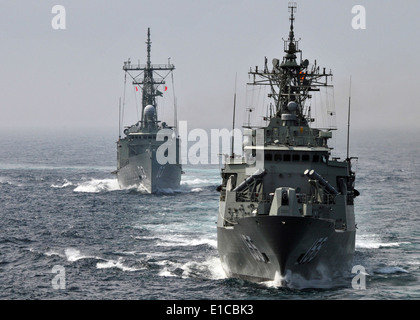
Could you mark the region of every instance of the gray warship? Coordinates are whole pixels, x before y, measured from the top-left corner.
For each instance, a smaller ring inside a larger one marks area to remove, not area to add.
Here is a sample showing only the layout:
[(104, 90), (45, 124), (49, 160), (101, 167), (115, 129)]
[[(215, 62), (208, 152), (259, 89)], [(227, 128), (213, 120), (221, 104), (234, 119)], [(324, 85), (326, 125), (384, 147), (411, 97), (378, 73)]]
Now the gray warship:
[(331, 87), (332, 74), (302, 58), (302, 51), (298, 49), (299, 42), (294, 35), (294, 27), (296, 3), (289, 3), (290, 27), (288, 40), (284, 40), (284, 60), (273, 59), (270, 71), (266, 57), (264, 68), (249, 69), (250, 85), (267, 85), (270, 89), (269, 95), (275, 106), (275, 111), (267, 118), (268, 124), (264, 127), (244, 127), (243, 156), (228, 155), (221, 171), (222, 183), (218, 188), (220, 195), (217, 228), (217, 246), (223, 268), (229, 277), (240, 278), (254, 282), (274, 281), (281, 285), (295, 287), (333, 285), (336, 280), (350, 275), (355, 248), (356, 227), (354, 209), (354, 198), (359, 194), (355, 187), (355, 173), (352, 169), (351, 159), (347, 153), (347, 159), (331, 158), (331, 149), (327, 144), (332, 135), (332, 130), (311, 128), (310, 102), (312, 91), (319, 91), (323, 87)]
[[(121, 132), (117, 144), (117, 168), (116, 172), (118, 181), (121, 188), (140, 187), (150, 193), (179, 188), (181, 179), (182, 167), (179, 160), (179, 139), (176, 132), (176, 116), (172, 127), (158, 120), (156, 97), (162, 96), (165, 89), (157, 90), (160, 85), (165, 85), (165, 79), (176, 67), (172, 64), (151, 64), (150, 27), (147, 34), (147, 64), (132, 64), (130, 60), (124, 62), (123, 69), (125, 73), (125, 84), (127, 78), (132, 79), (132, 85), (136, 86), (136, 90), (140, 89), (142, 93), (142, 105), (141, 120), (134, 124), (124, 129), (125, 138), (121, 138)], [(164, 72), (167, 75), (161, 76)]]

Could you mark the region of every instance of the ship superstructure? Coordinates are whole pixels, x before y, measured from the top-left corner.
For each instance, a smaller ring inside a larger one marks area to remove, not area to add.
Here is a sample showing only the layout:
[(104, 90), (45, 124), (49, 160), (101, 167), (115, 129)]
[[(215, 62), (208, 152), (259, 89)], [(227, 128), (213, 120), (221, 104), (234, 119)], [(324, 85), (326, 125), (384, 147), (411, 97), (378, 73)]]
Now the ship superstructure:
[(238, 158), (232, 154), (221, 171), (222, 183), (220, 187), (219, 215), (217, 226), (218, 249), (223, 267), (228, 275), (254, 281), (280, 280), (284, 283), (292, 285), (299, 281), (330, 280), (350, 271), (355, 248), (355, 231), (354, 199), (359, 193), (354, 189), (355, 175), (351, 168), (351, 158), (342, 159), (332, 158), (328, 141), (332, 136), (332, 130), (313, 129), (309, 103), (312, 92), (331, 86), (329, 82), (332, 74), (303, 58), (294, 35), (295, 3), (290, 3), (290, 29), (288, 39), (284, 41), (284, 56), (282, 60), (273, 59), (270, 68), (266, 58), (263, 69), (257, 67), (249, 72), (252, 79), (251, 85), (265, 85), (270, 87), (269, 97), (274, 105), (274, 113), (268, 118), (268, 126), (257, 128), (249, 127), (244, 129), (244, 157)]

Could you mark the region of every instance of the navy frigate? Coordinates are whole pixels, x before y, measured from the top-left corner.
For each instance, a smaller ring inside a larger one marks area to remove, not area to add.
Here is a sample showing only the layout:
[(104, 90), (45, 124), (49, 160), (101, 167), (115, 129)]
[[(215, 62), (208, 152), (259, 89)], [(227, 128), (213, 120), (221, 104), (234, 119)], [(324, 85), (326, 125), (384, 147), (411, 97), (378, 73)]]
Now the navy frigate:
[(217, 245), (222, 265), (227, 275), (255, 282), (276, 281), (281, 285), (291, 286), (334, 285), (336, 280), (350, 274), (355, 248), (356, 227), (354, 209), (354, 198), (359, 194), (355, 187), (355, 176), (349, 155), (344, 159), (332, 158), (328, 141), (332, 136), (332, 129), (311, 128), (315, 119), (311, 117), (310, 107), (311, 95), (325, 87), (331, 88), (332, 73), (302, 58), (302, 51), (298, 49), (299, 42), (294, 35), (294, 27), (296, 3), (289, 3), (290, 27), (288, 40), (284, 40), (284, 56), (282, 60), (273, 59), (270, 68), (266, 58), (263, 68), (250, 69), (250, 85), (267, 85), (270, 91), (268, 95), (274, 106), (273, 113), (266, 117), (267, 125), (262, 127), (244, 126), (243, 156), (229, 155), (221, 171), (222, 183), (218, 188), (220, 195), (217, 228)]
[[(130, 78), (136, 90), (141, 90), (142, 100), (141, 120), (134, 124), (124, 129), (125, 138), (121, 138), (121, 133), (117, 145), (117, 168), (116, 172), (120, 188), (140, 187), (150, 193), (154, 193), (163, 190), (179, 188), (181, 179), (182, 167), (179, 160), (179, 139), (174, 126), (170, 126), (165, 122), (161, 122), (158, 118), (156, 98), (162, 96), (166, 89), (165, 80), (171, 74), (176, 67), (172, 64), (151, 64), (151, 50), (150, 27), (147, 34), (147, 64), (132, 64), (130, 60), (124, 62), (125, 79)], [(159, 90), (159, 86), (164, 86)]]

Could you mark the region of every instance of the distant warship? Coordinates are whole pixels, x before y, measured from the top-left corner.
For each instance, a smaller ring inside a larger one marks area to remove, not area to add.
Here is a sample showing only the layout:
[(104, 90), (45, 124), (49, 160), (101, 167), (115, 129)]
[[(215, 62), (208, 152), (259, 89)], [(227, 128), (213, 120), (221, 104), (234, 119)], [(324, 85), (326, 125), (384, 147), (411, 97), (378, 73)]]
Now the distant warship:
[[(131, 64), (130, 60), (124, 62), (125, 77), (131, 77), (133, 85), (142, 92), (142, 107), (141, 120), (124, 130), (125, 137), (118, 140), (117, 145), (117, 168), (116, 172), (119, 184), (121, 188), (140, 186), (151, 194), (161, 190), (179, 188), (181, 177), (182, 167), (179, 161), (179, 140), (173, 127), (168, 126), (165, 122), (159, 121), (157, 117), (157, 108), (156, 97), (164, 95), (157, 88), (165, 83), (165, 77), (175, 69), (173, 64), (165, 64), (152, 65), (150, 57), (151, 50), (150, 29), (148, 29), (147, 38), (147, 64)], [(166, 76), (161, 76), (156, 72), (168, 72)]]
[(320, 87), (331, 87), (328, 81), (332, 74), (318, 68), (315, 64), (310, 66), (308, 60), (302, 60), (302, 54), (294, 37), (295, 3), (289, 3), (290, 29), (288, 40), (284, 40), (284, 60), (273, 59), (271, 71), (265, 58), (265, 67), (250, 70), (251, 85), (267, 85), (271, 90), (269, 95), (275, 106), (273, 114), (267, 118), (267, 127), (249, 127), (244, 129), (244, 156), (238, 158), (232, 153), (221, 170), (222, 182), (218, 189), (220, 193), (219, 214), (217, 225), (217, 245), (223, 267), (228, 276), (240, 278), (256, 282), (277, 280), (286, 286), (313, 280), (328, 281), (350, 272), (355, 249), (355, 231), (354, 199), (359, 193), (354, 189), (355, 177), (348, 154), (346, 159), (331, 158), (331, 148), (326, 144), (332, 136), (332, 130), (311, 128), (312, 119), (308, 105), (312, 91), (320, 91)]

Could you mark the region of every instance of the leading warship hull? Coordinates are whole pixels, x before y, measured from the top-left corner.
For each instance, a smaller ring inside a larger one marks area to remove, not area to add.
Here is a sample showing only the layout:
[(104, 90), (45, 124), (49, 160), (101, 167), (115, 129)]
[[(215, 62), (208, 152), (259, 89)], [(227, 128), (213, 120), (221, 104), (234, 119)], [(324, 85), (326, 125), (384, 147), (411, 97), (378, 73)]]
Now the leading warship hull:
[(355, 243), (355, 231), (349, 231), (335, 230), (334, 224), (329, 221), (307, 217), (269, 216), (239, 218), (236, 225), (229, 227), (218, 227), (218, 249), (225, 272), (230, 276), (256, 282), (267, 281), (279, 281), (280, 285), (297, 286), (312, 286), (316, 283), (329, 286), (333, 283), (337, 283), (337, 279), (342, 279), (351, 269)]
[[(271, 90), (268, 96), (270, 100), (270, 115), (263, 118), (268, 122), (262, 127), (244, 126), (243, 156), (237, 156), (232, 152), (221, 171), (222, 182), (218, 189), (220, 193), (218, 227), (218, 248), (222, 264), (228, 276), (241, 278), (257, 282), (270, 281), (295, 288), (324, 287), (348, 285), (355, 248), (355, 231), (354, 198), (360, 194), (355, 188), (355, 173), (352, 169), (348, 145), (346, 158), (333, 157), (327, 141), (332, 138), (333, 125), (326, 128), (316, 128), (311, 113), (312, 92), (330, 89), (332, 73), (322, 69), (315, 63), (311, 65), (308, 59), (303, 60), (299, 44), (294, 35), (294, 27), (296, 3), (289, 2), (290, 27), (288, 40), (284, 40), (284, 59), (272, 58), (272, 70), (266, 57), (263, 68), (257, 66), (248, 73), (254, 79), (248, 84), (258, 86), (268, 86)], [(328, 117), (334, 115), (330, 105), (326, 103)]]
[(168, 164), (162, 165), (157, 161), (155, 152), (146, 152), (130, 157), (127, 164), (119, 169), (117, 173), (118, 182), (121, 188), (140, 187), (151, 193), (155, 193), (161, 191), (174, 190), (179, 189), (180, 185), (182, 168), (180, 164)]

